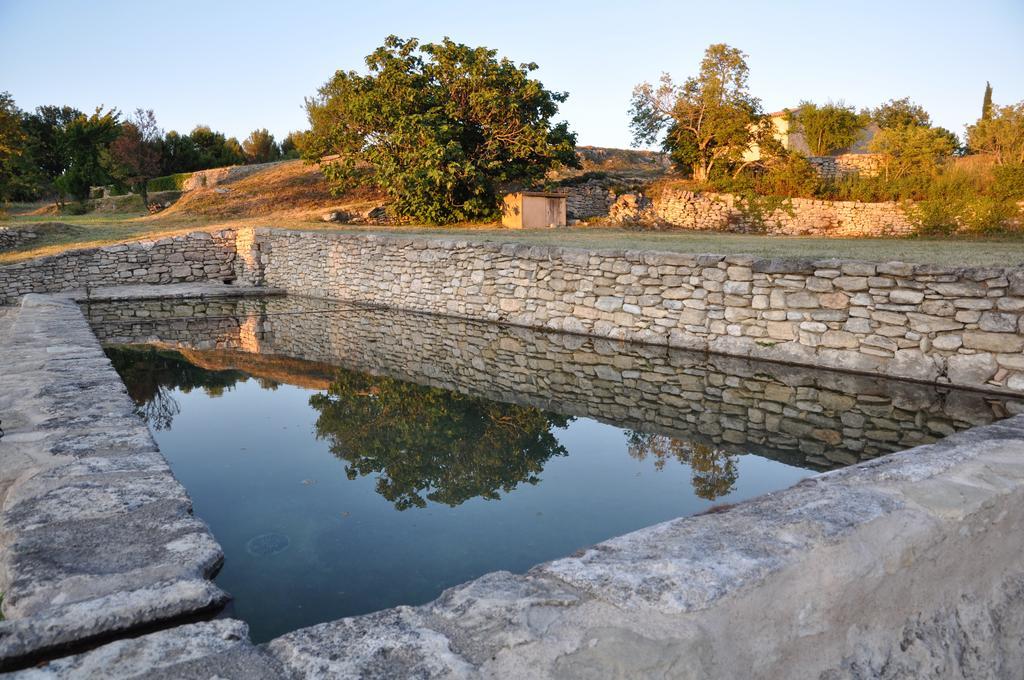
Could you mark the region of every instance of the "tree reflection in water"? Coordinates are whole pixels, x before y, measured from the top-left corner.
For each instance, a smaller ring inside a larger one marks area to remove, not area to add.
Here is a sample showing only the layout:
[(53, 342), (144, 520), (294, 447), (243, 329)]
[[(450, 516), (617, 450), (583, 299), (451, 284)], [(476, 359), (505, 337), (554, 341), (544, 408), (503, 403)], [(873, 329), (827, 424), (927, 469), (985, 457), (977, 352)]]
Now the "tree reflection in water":
[(628, 452), (630, 456), (641, 461), (652, 456), (656, 470), (662, 470), (671, 457), (691, 468), (691, 481), (696, 495), (707, 500), (713, 500), (732, 491), (738, 476), (736, 456), (725, 451), (702, 443), (685, 440), (664, 435), (627, 431)]
[(317, 437), (329, 440), (331, 452), (347, 462), (346, 472), (351, 480), (361, 475), (378, 474), (376, 490), (400, 510), (425, 506), (428, 500), (454, 507), (474, 497), (497, 499), (501, 491), (508, 493), (522, 483), (537, 484), (543, 467), (551, 457), (568, 455), (554, 435), (551, 428), (565, 428), (573, 418), (524, 406), (500, 403), (455, 392), (382, 377), (340, 370), (327, 393), (312, 396), (309, 403), (321, 413), (316, 424)]
[[(566, 427), (574, 419), (532, 407), (497, 402), (444, 389), (339, 369), (327, 392), (311, 396), (310, 405), (319, 412), (315, 428), (317, 437), (328, 441), (332, 453), (346, 462), (346, 475), (351, 479), (375, 473), (377, 492), (400, 510), (424, 506), (430, 501), (455, 506), (475, 497), (495, 499), (523, 484), (537, 484), (548, 459), (569, 454), (551, 430)], [(154, 430), (168, 429), (181, 409), (171, 393), (177, 388), (186, 394), (197, 388), (215, 398), (251, 376), (238, 370), (208, 370), (194, 365), (179, 353), (150, 347), (120, 346), (104, 350), (124, 382), (138, 412)], [(736, 456), (711, 446), (663, 435), (627, 431), (628, 455), (638, 460), (653, 458), (655, 469), (662, 470), (670, 458), (690, 467), (693, 487), (697, 496), (711, 501), (732, 491), (738, 475)], [(265, 389), (276, 389), (276, 381), (257, 379)]]
[(176, 388), (187, 394), (199, 387), (212, 397), (219, 396), (239, 382), (247, 380), (247, 375), (235, 370), (213, 371), (194, 366), (177, 352), (161, 350), (151, 347), (137, 347), (119, 346), (105, 348), (105, 352), (124, 383), (129, 395), (136, 406), (136, 410), (155, 431), (169, 429), (175, 416), (180, 412), (180, 407), (171, 392)]

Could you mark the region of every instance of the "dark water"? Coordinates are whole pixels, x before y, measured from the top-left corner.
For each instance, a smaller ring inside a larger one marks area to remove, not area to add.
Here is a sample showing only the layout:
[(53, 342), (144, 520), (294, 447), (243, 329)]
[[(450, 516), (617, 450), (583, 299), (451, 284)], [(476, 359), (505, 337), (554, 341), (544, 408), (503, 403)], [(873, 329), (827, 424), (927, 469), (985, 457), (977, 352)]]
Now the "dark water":
[(247, 302), (234, 309), (154, 308), (139, 320), (138, 307), (89, 310), (98, 335), (121, 343), (106, 349), (171, 465), (226, 553), (218, 584), (234, 596), (231, 614), (247, 621), (257, 642), (311, 624), (403, 604), (424, 604), (452, 586), (498, 568), (518, 572), (625, 532), (790, 486), (815, 471), (857, 460), (880, 447), (905, 448), (903, 437), (930, 439), (978, 420), (993, 420), (1015, 407), (994, 400), (968, 401), (970, 395), (876, 382), (846, 384), (847, 378), (739, 363), (710, 366), (707, 359), (620, 345), (614, 353), (588, 341), (460, 322), (342, 309), (305, 314), (299, 300), (255, 314)]

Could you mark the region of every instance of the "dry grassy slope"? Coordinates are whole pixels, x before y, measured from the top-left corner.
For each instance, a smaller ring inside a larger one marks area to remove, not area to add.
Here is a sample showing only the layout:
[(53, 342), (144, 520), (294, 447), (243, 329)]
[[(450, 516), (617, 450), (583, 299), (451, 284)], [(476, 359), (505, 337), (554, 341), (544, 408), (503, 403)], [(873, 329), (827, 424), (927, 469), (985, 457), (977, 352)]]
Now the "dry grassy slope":
[(224, 219), (278, 215), (296, 218), (314, 218), (330, 210), (345, 209), (356, 212), (379, 205), (383, 200), (383, 193), (371, 188), (358, 188), (340, 196), (332, 195), (325, 179), (317, 166), (297, 160), (271, 164), (260, 170), (237, 179), (227, 179), (210, 188), (200, 188), (184, 193), (181, 198), (161, 214), (161, 218), (185, 215)]
[(605, 172), (613, 174), (644, 175), (660, 175), (665, 173), (669, 170), (670, 164), (666, 155), (659, 152), (634, 149), (627, 149), (581, 146), (576, 149), (582, 162), (582, 172)]
[[(236, 179), (227, 178), (219, 181), (216, 186), (196, 189), (187, 192), (160, 216), (168, 217), (189, 215), (225, 219), (278, 215), (296, 218), (315, 219), (324, 212), (341, 209), (358, 213), (381, 204), (386, 199), (382, 191), (364, 187), (352, 190), (341, 196), (332, 195), (318, 167), (299, 161), (287, 161), (267, 165)], [(614, 174), (645, 175), (656, 176), (664, 173), (667, 167), (661, 154), (639, 150), (579, 147), (583, 168), (573, 173), (599, 171)]]

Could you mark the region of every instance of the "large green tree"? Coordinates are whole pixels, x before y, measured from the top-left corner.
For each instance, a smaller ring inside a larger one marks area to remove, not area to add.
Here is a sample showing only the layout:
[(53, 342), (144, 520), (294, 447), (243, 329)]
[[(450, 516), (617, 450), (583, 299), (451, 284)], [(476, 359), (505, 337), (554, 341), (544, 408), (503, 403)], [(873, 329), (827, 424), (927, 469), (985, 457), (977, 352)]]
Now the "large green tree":
[(657, 87), (645, 81), (634, 89), (631, 105), (631, 127), (635, 145), (650, 144), (659, 141), (678, 166), (690, 168), (695, 179), (707, 181), (715, 167), (731, 167), (740, 163), (745, 152), (770, 139), (771, 124), (762, 113), (760, 100), (749, 93), (747, 83), (749, 70), (742, 51), (724, 44), (714, 44), (707, 48), (697, 76), (689, 78), (680, 86), (676, 85), (670, 75), (664, 73)]
[(824, 156), (847, 149), (857, 142), (862, 135), (863, 127), (869, 121), (867, 116), (857, 113), (854, 107), (847, 105), (841, 101), (835, 103), (829, 102), (823, 105), (818, 105), (812, 102), (806, 101), (800, 103), (798, 109), (791, 113), (790, 121), (797, 131), (802, 132), (812, 156)]
[(83, 115), (81, 111), (69, 106), (46, 105), (37, 107), (34, 112), (24, 114), (23, 125), (29, 137), (30, 152), (33, 162), (43, 177), (45, 188), (52, 188), (53, 184), (67, 169), (70, 164), (70, 159), (66, 138), (67, 130), (72, 121)]
[(993, 157), (997, 165), (1024, 164), (1024, 101), (1006, 106), (993, 106), (988, 119), (983, 118), (967, 128), (968, 146), (973, 152), (987, 154)]
[(922, 126), (927, 127), (931, 125), (930, 116), (923, 107), (915, 103), (908, 97), (898, 99), (892, 99), (880, 105), (871, 111), (870, 117), (880, 128), (893, 128), (908, 125)]
[(103, 159), (107, 148), (121, 134), (120, 113), (115, 109), (104, 111), (99, 107), (90, 115), (81, 114), (68, 123), (65, 133), (65, 146), (68, 156), (68, 166), (63, 174), (56, 181), (57, 187), (61, 194), (70, 196), (81, 201), (88, 197), (90, 187), (107, 183), (111, 178)]
[(986, 121), (990, 119), (992, 115), (993, 102), (992, 98), (993, 92), (990, 82), (986, 81), (986, 85), (984, 93), (983, 100), (981, 119)]
[(897, 127), (880, 129), (869, 144), (869, 151), (882, 155), (882, 172), (885, 180), (895, 180), (911, 174), (935, 174), (943, 160), (949, 158), (956, 150), (956, 138), (944, 129), (917, 125), (902, 125)]
[(325, 159), (321, 167), (337, 192), (366, 179), (366, 173), (393, 198), (395, 213), (430, 223), (491, 219), (498, 215), (498, 191), (510, 185), (527, 186), (541, 180), (548, 170), (560, 164), (576, 166), (575, 140), (566, 123), (552, 122), (567, 94), (550, 91), (530, 74), (538, 68), (535, 63), (517, 64), (484, 47), (474, 48), (448, 40), (421, 45), (416, 39), (405, 40), (392, 36), (366, 59), (368, 75), (340, 70), (306, 103), (311, 129), (303, 138), (303, 156), (310, 161)]
[(252, 163), (264, 163), (276, 160), (281, 157), (281, 150), (273, 136), (265, 127), (254, 131), (242, 142), (242, 146), (247, 162)]
[(6, 92), (0, 92), (0, 201), (7, 201), (22, 198), (35, 191), (36, 178), (32, 172), (29, 144), (29, 137), (22, 124), (22, 113), (17, 107), (11, 95)]

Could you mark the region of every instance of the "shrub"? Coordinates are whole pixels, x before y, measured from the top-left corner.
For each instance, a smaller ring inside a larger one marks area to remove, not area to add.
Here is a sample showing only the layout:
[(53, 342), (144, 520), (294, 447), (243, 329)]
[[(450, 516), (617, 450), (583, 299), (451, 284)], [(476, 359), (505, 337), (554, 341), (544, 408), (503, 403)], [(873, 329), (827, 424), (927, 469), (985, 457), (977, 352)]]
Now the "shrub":
[(993, 170), (993, 180), (991, 190), (992, 197), (1019, 200), (1024, 199), (1024, 164), (998, 165)]
[(152, 179), (147, 183), (147, 188), (149, 192), (170, 191), (181, 191), (186, 180), (191, 177), (193, 173), (176, 173), (178, 174), (169, 175)]

